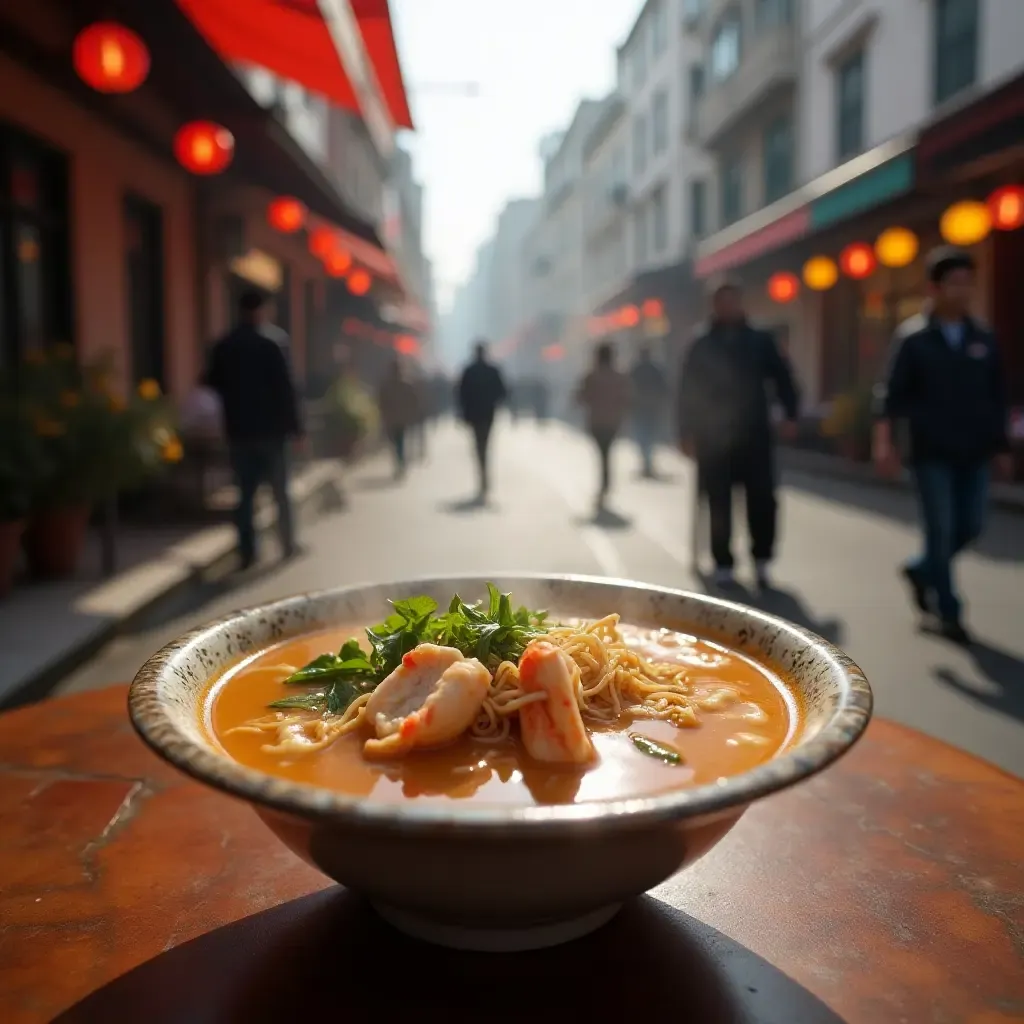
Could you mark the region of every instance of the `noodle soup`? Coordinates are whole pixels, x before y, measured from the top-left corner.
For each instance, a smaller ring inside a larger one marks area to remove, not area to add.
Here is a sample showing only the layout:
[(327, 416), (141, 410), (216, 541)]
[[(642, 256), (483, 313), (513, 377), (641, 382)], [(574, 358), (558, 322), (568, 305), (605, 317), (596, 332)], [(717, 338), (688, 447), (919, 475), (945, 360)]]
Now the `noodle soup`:
[(614, 614), (597, 622), (549, 623), (542, 613), (512, 612), (507, 597), (492, 592), (490, 606), (464, 605), (456, 598), (444, 616), (414, 601), (396, 603), (396, 614), (368, 631), (369, 655), (353, 639), (359, 629), (338, 629), (311, 634), (279, 644), (228, 670), (211, 684), (204, 707), (206, 729), (226, 753), (241, 764), (275, 776), (377, 801), (474, 802), (510, 805), (553, 804), (627, 798), (708, 783), (745, 772), (771, 759), (793, 740), (799, 710), (789, 687), (766, 667), (714, 643), (676, 632), (621, 624)]

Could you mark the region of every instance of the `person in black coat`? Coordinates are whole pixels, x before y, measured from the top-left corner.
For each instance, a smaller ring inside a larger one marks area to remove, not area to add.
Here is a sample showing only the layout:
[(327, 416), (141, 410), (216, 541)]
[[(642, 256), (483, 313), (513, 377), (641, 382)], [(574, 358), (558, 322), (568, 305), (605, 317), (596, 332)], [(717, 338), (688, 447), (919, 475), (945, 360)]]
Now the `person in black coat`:
[(699, 487), (707, 498), (711, 524), (711, 547), (716, 567), (714, 581), (723, 586), (733, 582), (733, 558), (731, 548), (733, 488), (740, 484), (745, 490), (747, 516), (758, 585), (769, 586), (768, 567), (774, 552), (777, 513), (773, 433), (770, 421), (768, 385), (773, 385), (775, 397), (783, 405), (787, 419), (780, 429), (784, 436), (795, 437), (799, 396), (788, 365), (770, 334), (752, 327), (746, 319), (738, 286), (728, 281), (716, 287), (712, 295), (712, 315), (707, 330), (695, 340), (684, 359), (678, 391), (678, 433), (682, 452), (697, 461)]
[[(969, 642), (952, 573), (953, 558), (981, 533), (986, 509), (991, 462), (995, 456), (1001, 475), (1012, 475), (1003, 369), (994, 335), (968, 314), (976, 278), (973, 257), (963, 251), (943, 246), (929, 254), (928, 265), (931, 299), (927, 311), (903, 323), (895, 334), (887, 377), (875, 390), (880, 418), (874, 435), (874, 458), (884, 474), (898, 473), (902, 454), (909, 463), (917, 489), (924, 543), (922, 555), (902, 567), (916, 606), (924, 612), (937, 612), (944, 635), (959, 643)], [(905, 427), (902, 446), (896, 444), (894, 424)]]
[(245, 292), (239, 300), (238, 325), (212, 346), (204, 383), (220, 396), (231, 462), (239, 493), (236, 520), (243, 569), (253, 565), (256, 555), (256, 536), (254, 522), (255, 498), (261, 483), (270, 484), (278, 512), (278, 529), (285, 558), (295, 554), (294, 524), (288, 487), (288, 440), (302, 435), (297, 397), (286, 355), (288, 337), (265, 322), (265, 297), (254, 290)]
[(485, 499), (489, 489), (488, 456), (489, 442), (497, 407), (508, 398), (508, 392), (500, 371), (487, 358), (486, 344), (478, 342), (475, 347), (475, 359), (463, 372), (458, 386), (457, 397), (460, 415), (473, 432), (479, 479), (479, 497)]

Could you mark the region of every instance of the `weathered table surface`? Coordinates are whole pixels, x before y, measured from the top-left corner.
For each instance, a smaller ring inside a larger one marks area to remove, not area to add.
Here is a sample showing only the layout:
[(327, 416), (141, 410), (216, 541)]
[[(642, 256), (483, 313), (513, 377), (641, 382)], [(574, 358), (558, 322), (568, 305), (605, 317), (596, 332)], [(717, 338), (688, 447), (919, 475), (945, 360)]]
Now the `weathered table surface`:
[(390, 931), (358, 898), (329, 883), (280, 845), (246, 806), (187, 780), (152, 756), (136, 738), (127, 719), (123, 686), (28, 707), (0, 718), (0, 1021), (10, 1024), (53, 1020), (193, 1024), (260, 1021), (339, 1020), (458, 1020), (634, 1019), (648, 1021), (908, 1024), (1024, 1021), (1024, 782), (904, 727), (877, 720), (854, 752), (817, 780), (759, 804), (704, 861), (628, 907), (598, 934), (554, 950), (510, 956), (458, 953), (417, 944)]

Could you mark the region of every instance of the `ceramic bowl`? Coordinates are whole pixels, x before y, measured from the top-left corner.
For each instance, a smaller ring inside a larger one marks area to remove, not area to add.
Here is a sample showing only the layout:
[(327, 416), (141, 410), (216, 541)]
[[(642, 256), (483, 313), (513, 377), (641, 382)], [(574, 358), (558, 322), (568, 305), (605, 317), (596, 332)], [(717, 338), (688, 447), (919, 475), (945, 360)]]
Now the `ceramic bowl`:
[(202, 723), (204, 696), (210, 681), (240, 657), (299, 634), (341, 624), (380, 620), (390, 599), (427, 593), (445, 605), (456, 590), (467, 600), (484, 596), (486, 579), (480, 577), (423, 580), (346, 588), (288, 598), (234, 614), (183, 636), (150, 659), (134, 679), (129, 698), (131, 719), (142, 737), (157, 753), (197, 780), (247, 801), (284, 843), (331, 878), (367, 896), (385, 918), (409, 934), (450, 946), (508, 951), (554, 944), (586, 933), (610, 918), (624, 900), (647, 891), (707, 852), (729, 831), (750, 804), (822, 771), (851, 747), (865, 729), (871, 713), (871, 690), (862, 672), (845, 654), (815, 634), (755, 609), (708, 596), (614, 580), (573, 577), (497, 578), (495, 582), (518, 602), (549, 609), (555, 617), (599, 618), (613, 609), (631, 624), (678, 629), (717, 641), (777, 667), (795, 686), (805, 715), (797, 737), (781, 755), (751, 771), (708, 785), (624, 800), (544, 806), (386, 804), (273, 777), (233, 762), (207, 735)]

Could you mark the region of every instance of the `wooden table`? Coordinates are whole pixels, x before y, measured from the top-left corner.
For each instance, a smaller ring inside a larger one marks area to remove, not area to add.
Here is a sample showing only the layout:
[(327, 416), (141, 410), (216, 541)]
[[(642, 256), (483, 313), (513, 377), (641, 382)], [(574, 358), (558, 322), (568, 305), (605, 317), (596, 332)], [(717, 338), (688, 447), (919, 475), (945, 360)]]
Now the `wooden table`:
[(423, 1020), (576, 1020), (899, 1024), (1024, 1022), (1024, 783), (955, 749), (888, 722), (877, 720), (855, 752), (821, 778), (755, 807), (704, 861), (628, 907), (604, 930), (567, 947), (513, 956), (463, 954), (419, 945), (388, 930), (358, 898), (327, 882), (281, 847), (246, 806), (186, 780), (146, 751), (127, 723), (123, 686), (24, 708), (0, 718), (0, 1021), (10, 1024), (56, 1020), (158, 1024)]

